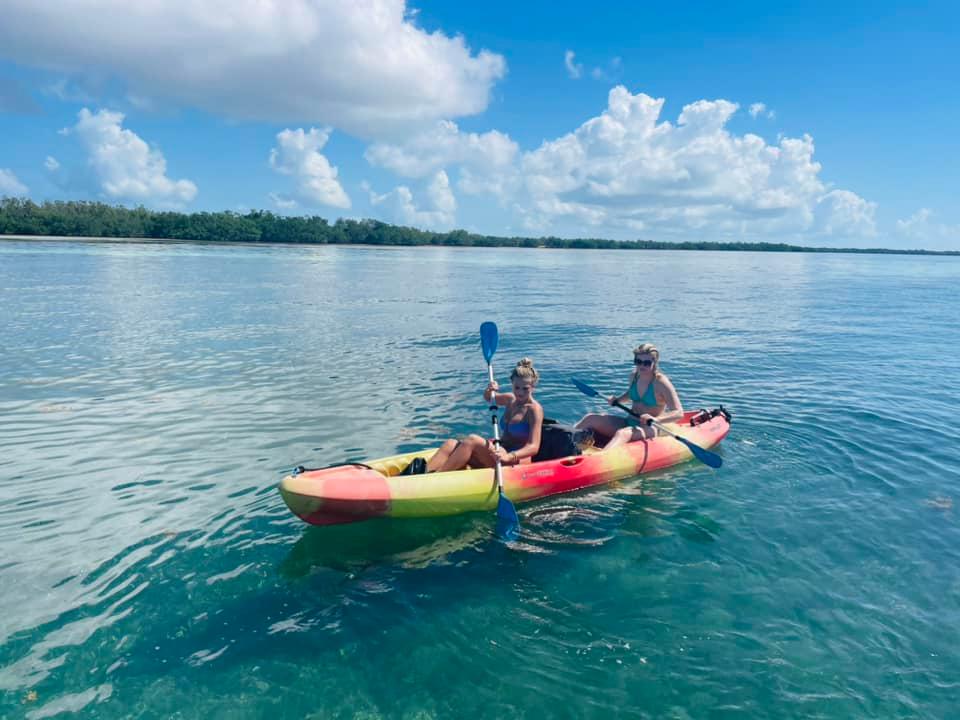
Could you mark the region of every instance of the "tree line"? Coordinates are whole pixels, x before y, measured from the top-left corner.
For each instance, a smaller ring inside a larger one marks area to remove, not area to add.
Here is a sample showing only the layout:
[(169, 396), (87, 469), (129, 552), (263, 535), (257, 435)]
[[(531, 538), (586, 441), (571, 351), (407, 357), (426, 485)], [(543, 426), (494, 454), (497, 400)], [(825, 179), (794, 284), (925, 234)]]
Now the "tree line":
[(84, 201), (46, 201), (39, 204), (25, 198), (2, 198), (0, 202), (0, 235), (138, 238), (218, 242), (240, 242), (409, 246), (431, 245), (446, 246), (606, 249), (642, 249), (813, 252), (960, 255), (960, 251), (817, 248), (765, 242), (671, 242), (647, 240), (618, 241), (598, 238), (566, 239), (554, 237), (507, 237), (475, 234), (460, 230), (433, 232), (371, 220), (339, 219), (332, 224), (318, 216), (281, 216), (268, 211), (187, 213), (149, 210), (141, 206), (134, 208)]

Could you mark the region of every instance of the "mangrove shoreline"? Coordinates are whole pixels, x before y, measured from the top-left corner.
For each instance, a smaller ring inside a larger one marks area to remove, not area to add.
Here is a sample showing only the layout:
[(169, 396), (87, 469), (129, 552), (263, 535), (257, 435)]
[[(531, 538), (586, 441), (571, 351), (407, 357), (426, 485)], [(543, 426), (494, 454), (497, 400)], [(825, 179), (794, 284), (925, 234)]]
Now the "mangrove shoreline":
[(432, 232), (371, 220), (339, 219), (332, 224), (318, 216), (281, 216), (268, 211), (254, 210), (243, 214), (229, 211), (186, 213), (150, 210), (141, 206), (134, 208), (88, 201), (48, 201), (38, 204), (23, 198), (3, 198), (0, 202), (0, 237), (25, 237), (170, 241), (397, 246), (508, 247), (564, 249), (687, 250), (920, 255), (958, 256), (960, 252), (904, 249), (811, 247), (767, 242), (673, 242), (646, 240), (619, 241), (599, 238), (507, 237), (475, 234), (462, 230)]

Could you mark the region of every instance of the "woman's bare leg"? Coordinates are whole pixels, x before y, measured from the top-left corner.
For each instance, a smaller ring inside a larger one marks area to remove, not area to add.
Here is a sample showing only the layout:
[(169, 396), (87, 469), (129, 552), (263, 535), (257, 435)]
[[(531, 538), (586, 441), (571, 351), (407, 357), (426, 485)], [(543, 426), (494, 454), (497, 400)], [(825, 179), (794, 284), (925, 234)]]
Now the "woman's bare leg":
[(485, 445), (487, 440), (477, 435), (471, 435), (460, 441), (450, 454), (442, 465), (438, 467), (438, 471), (445, 472), (463, 469), (469, 464), (476, 449)]
[(603, 451), (618, 447), (637, 440), (647, 439), (655, 436), (655, 431), (652, 427), (648, 428), (640, 427), (632, 427), (628, 426), (621, 429), (616, 432), (611, 440), (604, 446)]
[(574, 425), (575, 430), (591, 430), (594, 434), (606, 439), (614, 436), (617, 431), (626, 426), (627, 422), (625, 419), (607, 414), (600, 414), (592, 413), (585, 416)]
[(456, 439), (447, 439), (427, 463), (427, 472), (432, 472), (436, 471), (444, 465), (451, 454), (455, 449), (459, 443)]

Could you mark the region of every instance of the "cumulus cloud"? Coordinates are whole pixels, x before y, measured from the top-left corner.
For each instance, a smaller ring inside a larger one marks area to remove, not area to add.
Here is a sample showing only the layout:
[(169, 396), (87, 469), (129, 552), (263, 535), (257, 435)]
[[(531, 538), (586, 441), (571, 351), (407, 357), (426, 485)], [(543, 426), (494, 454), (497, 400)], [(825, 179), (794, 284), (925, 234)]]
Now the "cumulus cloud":
[(178, 206), (193, 200), (197, 193), (197, 186), (189, 180), (173, 180), (167, 177), (166, 160), (160, 151), (151, 147), (134, 132), (122, 127), (125, 115), (103, 109), (94, 114), (84, 107), (79, 113), (77, 124), (61, 132), (76, 135), (88, 153), (88, 163), (104, 195), (112, 199), (132, 200), (161, 205)]
[(641, 93), (633, 95), (620, 85), (610, 90), (607, 109), (565, 136), (548, 142), (522, 157), (522, 181), (529, 196), (524, 219), (529, 224), (565, 222), (581, 227), (621, 228), (635, 233), (725, 236), (755, 236), (810, 234), (837, 235), (843, 232), (873, 233), (873, 206), (847, 191), (831, 191), (819, 177), (821, 165), (813, 160), (813, 138), (782, 138), (778, 145), (769, 145), (757, 135), (733, 136), (725, 127), (739, 106), (726, 100), (700, 100), (684, 107), (675, 124), (659, 120), (664, 102)]
[(27, 186), (20, 182), (12, 170), (0, 168), (0, 197), (7, 196), (22, 196), (27, 194), (29, 190)]
[(450, 165), (458, 165), (476, 172), (480, 176), (489, 175), (510, 167), (518, 154), (518, 145), (506, 135), (495, 130), (481, 134), (461, 132), (453, 121), (440, 121), (429, 128), (414, 135), (401, 144), (378, 143), (369, 147), (365, 154), (366, 160), (373, 165), (389, 169), (401, 176), (412, 178), (424, 178)]
[(291, 176), (296, 183), (295, 198), (273, 195), (274, 200), (279, 207), (288, 208), (295, 206), (297, 199), (310, 206), (324, 205), (339, 208), (349, 208), (352, 203), (338, 180), (338, 170), (319, 152), (329, 140), (330, 129), (311, 128), (308, 132), (300, 128), (295, 130), (286, 129), (277, 134), (277, 146), (271, 150), (269, 161), (271, 167), (280, 174)]
[(51, 156), (47, 156), (44, 163), (44, 167), (50, 172), (53, 173), (58, 171), (60, 167), (60, 163), (55, 158)]
[(571, 50), (566, 50), (564, 57), (564, 64), (568, 74), (571, 79), (578, 79), (582, 76), (583, 70), (583, 65), (581, 64), (575, 63), (575, 53)]
[(906, 219), (896, 220), (896, 233), (903, 239), (908, 241), (916, 247), (935, 250), (960, 250), (960, 224), (954, 225), (935, 221), (933, 211), (927, 208), (922, 208)]
[(750, 105), (748, 111), (752, 118), (756, 118), (762, 116), (769, 119), (773, 119), (775, 115), (774, 111), (768, 109), (764, 102), (755, 102)]
[(19, 63), (64, 72), (83, 78), (117, 77), (124, 81), (131, 96), (166, 99), (231, 117), (287, 122), (291, 120), (322, 123), (366, 138), (431, 121), (479, 113), (487, 107), (492, 86), (507, 71), (503, 56), (484, 50), (474, 53), (461, 36), (449, 36), (440, 31), (428, 32), (417, 26), (404, 0), (288, 0), (280, 3), (257, 0), (148, 0), (133, 3), (122, 0), (63, 0), (54, 4), (29, 0), (6, 0), (0, 29), (0, 54)]
[[(740, 106), (726, 100), (699, 100), (684, 107), (675, 124), (660, 118), (665, 100), (630, 92), (620, 85), (609, 92), (607, 109), (575, 130), (522, 154), (506, 134), (466, 135), (449, 125), (397, 146), (381, 145), (367, 159), (411, 178), (459, 165), (461, 192), (488, 193), (495, 195), (526, 229), (570, 235), (590, 233), (623, 238), (644, 237), (767, 239), (834, 239), (839, 242), (875, 236), (875, 205), (850, 191), (831, 187), (820, 178), (821, 166), (815, 161), (812, 137), (781, 138), (772, 146), (755, 134), (734, 135), (725, 127)], [(485, 147), (482, 138), (503, 151), (497, 154)]]
[(814, 231), (829, 236), (852, 237), (876, 237), (875, 214), (877, 204), (863, 199), (854, 193), (846, 190), (832, 190), (818, 199), (815, 211)]
[(388, 193), (381, 195), (371, 192), (370, 197), (371, 204), (385, 209), (393, 222), (425, 229), (448, 230), (452, 228), (455, 222), (456, 200), (451, 188), (447, 174), (443, 171), (439, 171), (432, 178), (426, 190), (427, 202), (424, 209), (418, 207), (414, 200), (413, 194), (407, 186), (401, 185)]

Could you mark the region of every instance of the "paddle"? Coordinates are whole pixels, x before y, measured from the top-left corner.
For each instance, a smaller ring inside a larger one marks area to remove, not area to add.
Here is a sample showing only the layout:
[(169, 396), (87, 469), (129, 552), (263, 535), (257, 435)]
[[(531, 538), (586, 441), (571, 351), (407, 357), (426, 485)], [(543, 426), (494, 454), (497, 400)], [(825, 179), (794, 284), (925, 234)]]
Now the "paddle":
[[(519, 533), (519, 520), (515, 507), (503, 492), (502, 468), (498, 451), (500, 446), (499, 425), (495, 394), (490, 402), (491, 419), (494, 437), (495, 463), (494, 468), (498, 491), (497, 519), (496, 532), (502, 539), (515, 540)], [(488, 321), (481, 324), (480, 331), (482, 350), (487, 364), (490, 383), (494, 382), (494, 375), (492, 365), (492, 358), (497, 348), (499, 339), (497, 325), (492, 322)]]
[[(650, 419), (648, 422), (686, 446), (698, 460), (713, 468), (718, 468), (722, 466), (722, 458), (718, 455), (695, 444), (683, 437), (674, 433), (656, 420)], [(593, 397), (603, 397), (600, 393), (585, 383), (575, 378), (571, 378), (571, 382), (584, 394)], [(613, 404), (636, 418), (642, 417), (630, 408), (617, 401)]]

